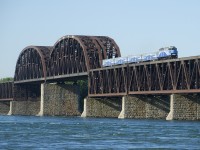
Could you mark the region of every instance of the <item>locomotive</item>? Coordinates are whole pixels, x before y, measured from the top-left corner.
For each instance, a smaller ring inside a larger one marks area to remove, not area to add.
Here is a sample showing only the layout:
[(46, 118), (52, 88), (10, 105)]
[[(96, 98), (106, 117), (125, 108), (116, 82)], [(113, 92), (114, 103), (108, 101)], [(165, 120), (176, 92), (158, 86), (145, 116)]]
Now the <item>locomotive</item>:
[(127, 64), (132, 63), (138, 63), (142, 62), (153, 61), (167, 59), (173, 59), (178, 58), (178, 52), (176, 47), (174, 46), (169, 46), (171, 47), (160, 48), (159, 51), (152, 53), (145, 54), (141, 55), (132, 56), (124, 57), (120, 57), (108, 59), (104, 59), (102, 65), (103, 67), (107, 67), (111, 66)]

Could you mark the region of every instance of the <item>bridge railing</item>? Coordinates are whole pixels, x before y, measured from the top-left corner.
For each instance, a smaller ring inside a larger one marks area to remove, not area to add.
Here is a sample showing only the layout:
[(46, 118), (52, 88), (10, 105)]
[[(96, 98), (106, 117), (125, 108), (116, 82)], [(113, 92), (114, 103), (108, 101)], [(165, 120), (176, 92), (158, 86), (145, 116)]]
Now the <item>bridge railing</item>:
[(13, 99), (13, 82), (7, 82), (3, 83), (0, 83), (0, 101), (11, 100)]

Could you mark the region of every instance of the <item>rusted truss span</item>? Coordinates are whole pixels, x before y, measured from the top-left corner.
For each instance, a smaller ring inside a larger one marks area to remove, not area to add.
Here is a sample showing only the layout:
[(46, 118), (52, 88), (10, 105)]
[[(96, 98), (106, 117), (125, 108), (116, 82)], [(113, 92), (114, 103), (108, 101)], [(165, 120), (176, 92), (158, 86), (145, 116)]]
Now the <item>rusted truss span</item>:
[(96, 69), (90, 71), (89, 76), (89, 96), (112, 96), (117, 95), (119, 96), (131, 94), (161, 94), (184, 93), (200, 93), (200, 56), (195, 57), (191, 57), (185, 58), (160, 61), (149, 62), (133, 64), (126, 65), (113, 67)]
[(52, 48), (51, 47), (37, 46), (31, 46), (27, 47), (21, 52), (17, 61), (15, 72), (14, 81), (24, 81), (29, 80), (36, 79), (40, 80), (42, 78), (46, 78), (46, 66), (50, 57), (50, 52)]
[(7, 82), (3, 83), (0, 83), (0, 101), (9, 101), (13, 100), (13, 82)]
[(78, 35), (74, 36), (70, 35), (69, 36), (65, 36), (61, 38), (55, 43), (53, 47), (37, 46), (31, 46), (27, 47), (21, 52), (17, 61), (15, 72), (14, 83), (19, 83), (43, 81), (50, 79), (50, 80), (55, 79), (57, 80), (61, 78), (71, 77), (75, 75), (80, 76), (86, 73), (91, 69), (100, 68), (102, 64), (102, 60), (108, 58), (119, 57), (121, 56), (119, 48), (113, 39), (105, 36), (82, 36)]
[(115, 58), (116, 57), (120, 56), (120, 52), (118, 47), (114, 40), (108, 37), (100, 36), (64, 36), (55, 43), (53, 50), (51, 53), (51, 58), (49, 61), (47, 72), (47, 76), (50, 77), (58, 76), (63, 75), (76, 74), (87, 72), (91, 69), (100, 68), (102, 63), (102, 59), (108, 58), (112, 58), (114, 54)]

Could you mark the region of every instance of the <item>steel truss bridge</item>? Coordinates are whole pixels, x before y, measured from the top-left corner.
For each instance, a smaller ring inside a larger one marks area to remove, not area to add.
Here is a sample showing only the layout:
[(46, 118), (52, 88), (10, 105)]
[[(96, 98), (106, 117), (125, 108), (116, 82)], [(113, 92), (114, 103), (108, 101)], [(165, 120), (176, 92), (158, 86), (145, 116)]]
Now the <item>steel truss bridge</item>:
[(94, 69), (89, 72), (89, 96), (119, 96), (137, 94), (161, 94), (184, 93), (200, 93), (200, 55), (195, 57), (191, 57), (176, 59), (164, 60), (160, 61), (144, 62), (110, 67)]
[[(60, 38), (53, 46), (29, 46), (23, 49), (19, 55), (16, 65), (14, 77), (14, 82), (0, 83), (0, 101), (11, 100), (15, 94), (14, 89), (17, 88), (30, 88), (32, 87), (37, 88), (36, 84), (47, 82), (53, 82), (74, 81), (82, 79), (88, 80), (88, 96), (93, 97), (116, 96), (120, 96), (136, 94), (159, 94), (182, 93), (200, 93), (200, 56), (177, 59), (147, 62), (143, 62), (132, 64), (128, 64), (102, 68), (102, 60), (121, 56), (119, 47), (112, 38), (104, 36), (93, 36), (69, 35)], [(36, 95), (39, 93), (36, 89)]]
[(17, 61), (14, 79), (15, 84), (19, 83), (32, 82), (44, 81), (53, 80), (60, 80), (68, 78), (73, 78), (81, 76), (87, 76), (90, 69), (101, 68), (102, 61), (103, 59), (121, 56), (119, 48), (113, 39), (103, 36), (64, 36), (55, 43), (53, 47), (35, 46), (30, 46), (25, 48), (21, 53)]
[(121, 56), (119, 47), (112, 38), (104, 36), (95, 36), (69, 35), (60, 38), (53, 46), (29, 46), (23, 49), (19, 55), (16, 65), (14, 77), (14, 82), (10, 83), (0, 84), (0, 100), (8, 100), (13, 98), (13, 87), (20, 85), (16, 88), (30, 88), (29, 84), (39, 84), (43, 82), (56, 82), (71, 81), (75, 81), (81, 79), (88, 79), (89, 70), (99, 68), (101, 68), (102, 60), (115, 57), (119, 57)]

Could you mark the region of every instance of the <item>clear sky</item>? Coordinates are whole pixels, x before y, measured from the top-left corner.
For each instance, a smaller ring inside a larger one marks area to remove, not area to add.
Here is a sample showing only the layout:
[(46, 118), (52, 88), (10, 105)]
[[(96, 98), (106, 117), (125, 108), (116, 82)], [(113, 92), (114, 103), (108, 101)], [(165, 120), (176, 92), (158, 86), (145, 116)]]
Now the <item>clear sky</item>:
[(13, 76), (17, 59), (20, 53), (25, 47), (30, 45), (51, 46), (61, 37), (65, 35), (102, 35), (112, 37), (120, 47), (122, 56), (124, 56), (145, 53), (155, 51), (162, 47), (173, 45), (177, 47), (179, 51), (179, 57), (193, 56), (200, 55), (200, 0), (0, 0), (0, 78)]

